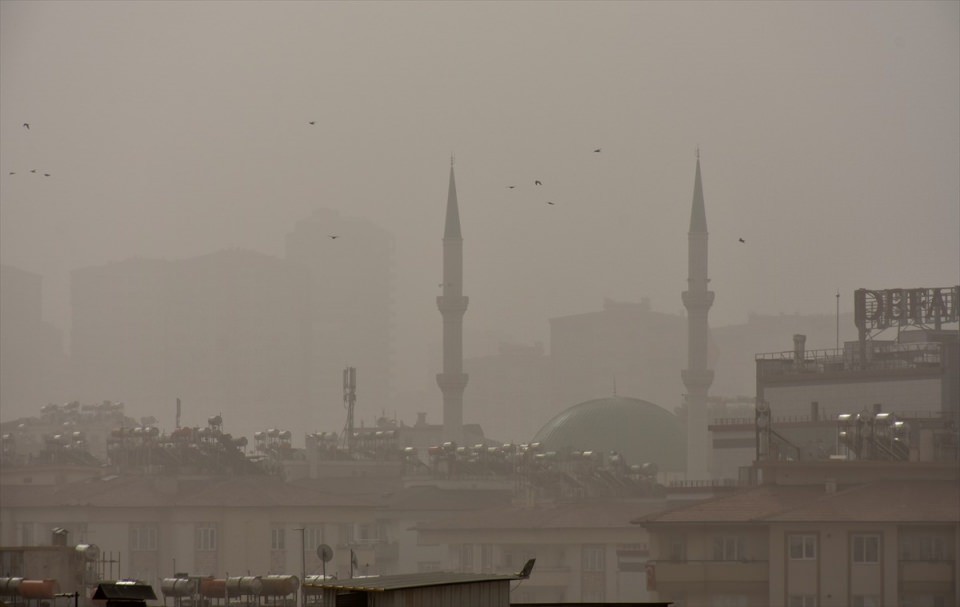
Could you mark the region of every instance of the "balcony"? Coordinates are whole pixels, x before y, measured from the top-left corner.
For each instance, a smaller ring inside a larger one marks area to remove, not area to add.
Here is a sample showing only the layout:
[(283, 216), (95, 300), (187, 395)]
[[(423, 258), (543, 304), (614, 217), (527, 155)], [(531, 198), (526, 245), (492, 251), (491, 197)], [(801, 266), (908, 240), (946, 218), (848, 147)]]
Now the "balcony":
[(941, 582), (952, 583), (954, 580), (954, 561), (900, 561), (899, 566), (900, 570), (899, 579), (900, 583), (923, 582)]
[(659, 561), (655, 562), (655, 574), (657, 583), (676, 583), (761, 582), (766, 583), (769, 578), (769, 564), (767, 560), (761, 561)]

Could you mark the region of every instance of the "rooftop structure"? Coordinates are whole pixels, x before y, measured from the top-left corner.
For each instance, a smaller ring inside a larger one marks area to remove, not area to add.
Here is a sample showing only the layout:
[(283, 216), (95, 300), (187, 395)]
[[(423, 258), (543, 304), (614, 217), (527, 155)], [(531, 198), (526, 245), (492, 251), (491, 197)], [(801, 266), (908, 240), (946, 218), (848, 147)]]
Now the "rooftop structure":
[(681, 472), (685, 469), (684, 435), (678, 421), (672, 413), (652, 403), (639, 399), (623, 397), (613, 397), (593, 400), (574, 405), (548, 421), (534, 436), (533, 441), (541, 444), (544, 451), (562, 452), (581, 451), (615, 452), (620, 454), (631, 464), (653, 463), (660, 471)]

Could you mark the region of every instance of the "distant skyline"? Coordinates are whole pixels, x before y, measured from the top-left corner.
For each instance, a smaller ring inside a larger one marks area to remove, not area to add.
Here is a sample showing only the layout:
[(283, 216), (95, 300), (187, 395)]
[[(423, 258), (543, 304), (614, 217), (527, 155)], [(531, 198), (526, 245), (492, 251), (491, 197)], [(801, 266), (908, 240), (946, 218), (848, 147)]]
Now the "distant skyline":
[(960, 275), (960, 4), (953, 2), (812, 3), (624, 2), (363, 2), (1, 2), (0, 7), (0, 261), (44, 276), (44, 317), (67, 331), (71, 270), (136, 257), (180, 259), (239, 246), (281, 257), (286, 233), (318, 207), (374, 222), (396, 237), (397, 348), (405, 353), (397, 373), (401, 385), (418, 385), (433, 368), (441, 325), (434, 301), (441, 272), (441, 241), (450, 153), (455, 153), (464, 250), (464, 291), (472, 298), (464, 322), (466, 357), (490, 353), (474, 336), (518, 343), (548, 342), (548, 318), (600, 309), (604, 297), (629, 302), (648, 296), (655, 310), (682, 314), (680, 294), (686, 287), (686, 242), (696, 149), (700, 148), (710, 248), (711, 326), (743, 322), (749, 312), (833, 314), (839, 288), (842, 313), (852, 309), (852, 289), (953, 285)]

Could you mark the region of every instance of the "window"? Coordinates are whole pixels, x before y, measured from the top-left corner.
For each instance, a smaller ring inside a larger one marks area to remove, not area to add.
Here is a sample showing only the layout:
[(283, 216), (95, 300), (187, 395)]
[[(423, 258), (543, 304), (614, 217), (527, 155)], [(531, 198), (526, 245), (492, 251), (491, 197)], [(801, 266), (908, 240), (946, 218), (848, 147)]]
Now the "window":
[(480, 555), (481, 573), (489, 573), (493, 572), (493, 546), (489, 544), (482, 544), (480, 548)]
[(736, 561), (744, 558), (743, 542), (741, 538), (734, 536), (722, 536), (714, 539), (714, 545), (713, 556), (715, 561)]
[(685, 537), (681, 535), (672, 535), (665, 538), (663, 542), (663, 554), (666, 556), (667, 560), (682, 562), (686, 561), (685, 546)]
[(582, 570), (585, 572), (601, 572), (605, 571), (605, 553), (604, 546), (600, 545), (585, 545), (582, 550)]
[(917, 535), (901, 535), (901, 560), (912, 561), (941, 561), (950, 560), (950, 547), (951, 539), (948, 535), (928, 533)]
[(195, 537), (195, 549), (198, 551), (213, 551), (217, 550), (217, 530), (215, 526), (207, 524), (197, 525)]
[(880, 553), (880, 535), (876, 534), (856, 534), (852, 536), (852, 562), (862, 564), (875, 564), (879, 563)]
[(282, 527), (273, 527), (271, 530), (271, 550), (276, 551), (283, 551), (286, 549), (285, 544), (285, 529)]
[(157, 546), (158, 530), (156, 525), (147, 524), (149, 525), (133, 525), (130, 530), (131, 536), (131, 551), (157, 551)]
[(460, 546), (459, 553), (459, 564), (461, 572), (473, 572), (473, 544), (464, 544)]
[(311, 554), (315, 554), (318, 546), (326, 542), (324, 540), (323, 526), (312, 526), (304, 525), (304, 551)]
[(851, 607), (881, 607), (880, 596), (878, 595), (852, 595)]
[(813, 560), (817, 558), (816, 551), (816, 536), (813, 534), (792, 534), (788, 536), (788, 552), (790, 560)]
[(787, 607), (817, 607), (816, 596), (814, 595), (790, 595), (788, 598), (788, 603)]
[(25, 546), (31, 546), (35, 545), (34, 536), (34, 523), (25, 522), (19, 524), (20, 545)]
[(382, 531), (381, 526), (376, 523), (359, 523), (354, 526), (353, 542), (359, 544), (371, 544), (380, 542), (385, 535)]

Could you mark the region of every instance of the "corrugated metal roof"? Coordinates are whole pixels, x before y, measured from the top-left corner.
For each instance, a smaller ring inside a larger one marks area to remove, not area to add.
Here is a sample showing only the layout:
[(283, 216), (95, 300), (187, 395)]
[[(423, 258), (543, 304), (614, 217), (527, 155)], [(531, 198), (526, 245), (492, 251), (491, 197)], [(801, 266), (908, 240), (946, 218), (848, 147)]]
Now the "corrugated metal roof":
[(328, 580), (320, 584), (309, 585), (313, 588), (322, 588), (342, 590), (352, 590), (372, 592), (378, 592), (423, 587), (486, 582), (509, 581), (521, 579), (519, 575), (511, 574), (487, 574), (444, 572), (427, 572), (423, 573), (402, 574), (335, 580)]

